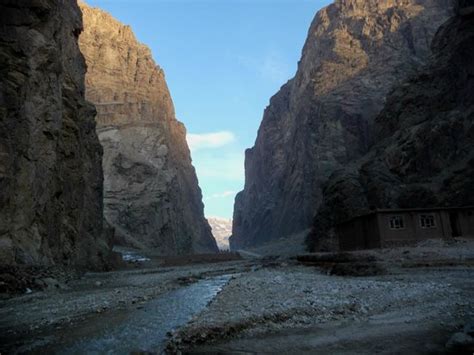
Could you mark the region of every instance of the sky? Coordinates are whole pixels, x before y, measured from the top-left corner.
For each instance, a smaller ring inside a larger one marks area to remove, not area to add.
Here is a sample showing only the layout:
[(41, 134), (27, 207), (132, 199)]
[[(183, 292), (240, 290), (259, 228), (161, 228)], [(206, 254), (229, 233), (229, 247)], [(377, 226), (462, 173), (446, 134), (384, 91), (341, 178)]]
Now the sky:
[(155, 60), (164, 70), (178, 118), (185, 124), (188, 134), (187, 138), (203, 195), (206, 216), (232, 218), (234, 197), (244, 187), (244, 152), (254, 144), (264, 110), (272, 96), (295, 74), (310, 24), (317, 11), (332, 2), (328, 0), (85, 0), (89, 5), (99, 7), (110, 13), (121, 22), (131, 26), (138, 40), (151, 48)]

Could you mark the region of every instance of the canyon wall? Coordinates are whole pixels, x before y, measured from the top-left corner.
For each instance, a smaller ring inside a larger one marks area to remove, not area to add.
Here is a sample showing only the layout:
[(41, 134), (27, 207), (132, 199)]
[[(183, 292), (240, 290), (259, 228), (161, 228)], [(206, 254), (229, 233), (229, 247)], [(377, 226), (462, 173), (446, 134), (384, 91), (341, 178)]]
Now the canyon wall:
[(310, 28), (296, 75), (272, 98), (265, 112), (254, 147), (246, 151), (246, 178), (244, 190), (236, 196), (231, 247), (235, 249), (252, 246), (296, 234), (309, 228), (322, 200), (322, 188), (332, 173), (366, 154), (374, 141), (374, 120), (383, 108), (386, 96), (392, 87), (414, 73), (426, 63), (431, 53), (430, 44), (437, 29), (452, 14), (453, 2), (449, 0), (336, 0), (333, 4), (319, 11)]
[(104, 205), (106, 218), (115, 229), (116, 239), (119, 244), (141, 248), (152, 249), (161, 254), (182, 254), (217, 251), (217, 246), (203, 212), (202, 196), (185, 138), (186, 134), (184, 125), (176, 120), (174, 109), (163, 70), (155, 64), (149, 48), (138, 42), (129, 26), (125, 26), (104, 11), (80, 3), (84, 19), (84, 31), (80, 38), (80, 45), (88, 67), (86, 78), (86, 96), (97, 108), (97, 131), (104, 150)]
[(393, 90), (389, 95), (385, 106), (375, 121), (375, 144), (366, 156), (332, 175), (324, 190), (324, 201), (314, 221), (314, 226), (308, 242), (312, 249), (324, 250), (338, 248), (334, 226), (355, 216), (368, 212), (374, 208), (398, 208), (468, 206), (474, 205), (474, 99), (474, 6), (468, 2), (460, 1), (458, 15), (442, 26), (432, 43), (433, 55), (428, 65)]
[(103, 228), (102, 149), (95, 131), (94, 107), (85, 100), (84, 93), (85, 64), (77, 43), (82, 27), (81, 14), (75, 0), (3, 0), (0, 5), (0, 254), (0, 264), (52, 265), (56, 264), (101, 269), (107, 266), (111, 255), (110, 240)]

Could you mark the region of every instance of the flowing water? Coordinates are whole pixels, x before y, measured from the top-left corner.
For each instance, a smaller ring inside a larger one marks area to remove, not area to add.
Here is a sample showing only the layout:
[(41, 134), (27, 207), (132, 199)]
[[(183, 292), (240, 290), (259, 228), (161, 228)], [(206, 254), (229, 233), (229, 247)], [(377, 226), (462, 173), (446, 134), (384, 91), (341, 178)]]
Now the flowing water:
[(68, 354), (128, 354), (132, 352), (154, 352), (159, 353), (163, 351), (168, 339), (167, 333), (184, 325), (196, 314), (203, 310), (229, 280), (231, 275), (224, 275), (199, 281), (195, 283), (164, 294), (146, 304), (142, 308), (115, 314), (106, 314), (96, 320), (91, 324), (85, 324), (61, 334), (62, 341), (58, 344), (45, 350), (49, 353)]

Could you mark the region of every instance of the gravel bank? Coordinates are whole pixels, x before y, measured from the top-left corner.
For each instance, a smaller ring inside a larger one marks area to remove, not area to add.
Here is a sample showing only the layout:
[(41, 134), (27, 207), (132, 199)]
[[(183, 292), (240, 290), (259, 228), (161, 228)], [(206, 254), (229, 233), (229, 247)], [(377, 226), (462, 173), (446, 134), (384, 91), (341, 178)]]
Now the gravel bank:
[[(358, 343), (378, 333), (380, 342), (404, 333), (405, 339), (413, 338), (412, 343), (407, 340), (401, 351), (433, 351), (444, 346), (451, 334), (457, 331), (474, 316), (474, 269), (472, 265), (473, 244), (462, 244), (450, 247), (426, 246), (416, 248), (371, 252), (387, 266), (388, 274), (368, 277), (351, 277), (329, 276), (321, 269), (293, 264), (260, 269), (236, 276), (204, 312), (175, 334), (168, 348), (170, 352), (261, 351), (283, 352), (298, 349), (303, 352), (330, 351), (335, 349), (315, 343), (322, 328), (331, 329), (334, 336), (329, 343), (340, 345), (350, 339), (349, 334), (360, 334)], [(425, 343), (416, 343), (417, 336), (424, 335), (430, 338)], [(285, 338), (294, 333), (298, 332), (283, 344), (275, 339)], [(364, 352), (377, 350), (363, 345), (359, 350)], [(419, 267), (429, 263), (433, 263), (434, 267)], [(338, 336), (341, 329), (348, 329)]]
[(158, 297), (166, 292), (208, 276), (228, 274), (250, 270), (252, 263), (238, 261), (225, 263), (185, 266), (168, 268), (162, 267), (101, 273), (90, 273), (79, 279), (66, 283), (60, 283), (43, 291), (35, 292), (0, 301), (0, 351), (16, 349), (23, 347), (33, 346), (53, 333), (67, 327), (72, 327), (86, 319), (96, 318), (99, 323), (103, 314), (140, 307), (144, 304)]

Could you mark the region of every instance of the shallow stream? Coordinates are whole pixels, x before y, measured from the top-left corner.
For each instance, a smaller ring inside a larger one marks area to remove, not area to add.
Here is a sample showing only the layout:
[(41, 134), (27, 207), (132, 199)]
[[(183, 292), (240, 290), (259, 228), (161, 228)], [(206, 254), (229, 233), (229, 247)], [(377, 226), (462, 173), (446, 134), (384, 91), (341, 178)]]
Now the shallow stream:
[(45, 349), (48, 353), (67, 354), (129, 354), (133, 352), (150, 352), (159, 353), (163, 351), (168, 340), (167, 333), (184, 325), (196, 314), (202, 311), (230, 279), (231, 275), (224, 275), (198, 281), (195, 283), (164, 294), (135, 309), (129, 311), (107, 314), (73, 328), (62, 332), (58, 343)]

